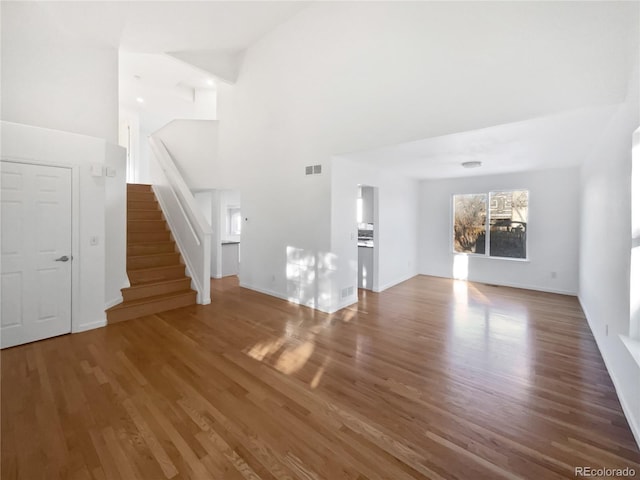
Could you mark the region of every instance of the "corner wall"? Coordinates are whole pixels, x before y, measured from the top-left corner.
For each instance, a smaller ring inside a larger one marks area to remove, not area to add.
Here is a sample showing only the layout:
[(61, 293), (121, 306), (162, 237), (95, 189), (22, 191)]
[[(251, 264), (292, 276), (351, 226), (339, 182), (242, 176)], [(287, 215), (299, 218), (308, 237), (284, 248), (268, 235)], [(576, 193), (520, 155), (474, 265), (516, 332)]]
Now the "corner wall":
[[(343, 158), (334, 158), (332, 162), (332, 180), (331, 203), (332, 208), (331, 251), (335, 258), (335, 269), (332, 281), (332, 293), (334, 309), (341, 308), (357, 301), (358, 272), (357, 219), (356, 205), (359, 184), (377, 187), (377, 217), (374, 226), (375, 235), (374, 242), (374, 270), (373, 291), (382, 291), (417, 275), (418, 241), (418, 181), (395, 174), (389, 169), (383, 169)], [(350, 296), (343, 296), (343, 290), (354, 286), (354, 294)]]
[[(509, 260), (470, 255), (468, 273), (471, 281), (568, 294), (576, 294), (578, 290), (579, 180), (578, 168), (570, 168), (501, 175), (468, 177), (455, 179), (422, 181), (420, 188), (420, 249), (419, 270), (421, 274), (452, 278), (454, 257), (452, 243), (452, 196), (456, 194), (485, 193), (502, 190), (529, 189), (528, 261)], [(551, 272), (556, 272), (556, 278), (552, 278)]]
[(630, 79), (630, 86), (626, 101), (619, 108), (583, 166), (581, 173), (580, 260), (579, 298), (636, 440), (640, 446), (640, 367), (620, 338), (630, 334), (630, 271), (631, 249), (631, 187), (632, 137), (634, 130), (640, 126), (640, 100), (638, 70), (638, 66)]
[[(108, 144), (104, 140), (70, 133), (24, 125), (1, 122), (1, 155), (3, 159), (67, 166), (73, 168), (73, 194), (74, 216), (72, 220), (74, 232), (73, 243), (74, 281), (72, 307), (72, 333), (106, 325), (105, 307), (120, 294), (119, 289), (128, 283), (126, 273), (126, 229), (124, 212), (125, 192), (124, 167), (125, 153), (122, 148)], [(116, 169), (116, 177), (92, 176), (90, 168), (94, 165), (98, 167), (109, 166)], [(97, 244), (91, 245), (91, 237), (97, 237)]]

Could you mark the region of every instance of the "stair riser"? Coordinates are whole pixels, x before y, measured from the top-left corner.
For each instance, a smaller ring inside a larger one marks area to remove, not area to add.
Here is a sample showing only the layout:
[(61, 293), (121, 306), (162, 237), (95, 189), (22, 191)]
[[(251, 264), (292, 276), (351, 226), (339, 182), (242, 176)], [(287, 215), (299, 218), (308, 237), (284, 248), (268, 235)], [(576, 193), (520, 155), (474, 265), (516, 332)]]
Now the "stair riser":
[(127, 227), (127, 231), (132, 233), (137, 232), (159, 232), (166, 231), (167, 227), (165, 221), (159, 221), (140, 220), (136, 221), (132, 221), (128, 222)]
[(127, 212), (127, 218), (129, 221), (138, 220), (162, 220), (162, 212), (158, 210), (132, 210)]
[(134, 244), (128, 245), (127, 250), (128, 255), (133, 256), (145, 255), (150, 254), (173, 253), (175, 252), (175, 244), (172, 242), (166, 242), (168, 243), (150, 244)]
[(130, 287), (122, 290), (123, 298), (125, 302), (133, 300), (161, 295), (171, 294), (175, 292), (186, 290), (190, 288), (191, 280), (185, 277), (185, 278), (175, 282), (159, 284), (154, 284), (146, 286)]
[(191, 279), (185, 276), (185, 266), (180, 263), (180, 257), (150, 185), (127, 185), (127, 272), (132, 287), (122, 289), (123, 303), (107, 311), (108, 322), (113, 323), (196, 304), (197, 293), (190, 289)]
[(147, 202), (151, 201), (156, 202), (155, 196), (153, 192), (138, 192), (135, 191), (131, 192), (127, 192), (127, 201), (145, 201)]
[(127, 258), (127, 270), (132, 269), (152, 268), (161, 266), (180, 265), (180, 256), (177, 252), (172, 254), (150, 255), (131, 257)]
[(185, 269), (184, 265), (180, 265), (176, 266), (170, 266), (160, 269), (151, 271), (147, 270), (129, 270), (128, 273), (129, 278), (132, 285), (157, 281), (162, 281), (174, 279), (178, 279), (185, 276)]
[(137, 305), (120, 309), (112, 312), (108, 312), (108, 322), (113, 323), (140, 317), (191, 305), (195, 305), (196, 301), (196, 292), (189, 292), (189, 293), (176, 297), (164, 299), (141, 305)]
[(137, 184), (127, 184), (127, 192), (152, 192), (152, 189), (151, 185)]
[(162, 242), (170, 242), (170, 231), (160, 231), (158, 232), (128, 232), (127, 239), (128, 245), (139, 244), (153, 243)]
[(141, 210), (159, 210), (159, 206), (156, 200), (152, 201), (127, 201), (127, 208), (128, 212), (136, 211)]

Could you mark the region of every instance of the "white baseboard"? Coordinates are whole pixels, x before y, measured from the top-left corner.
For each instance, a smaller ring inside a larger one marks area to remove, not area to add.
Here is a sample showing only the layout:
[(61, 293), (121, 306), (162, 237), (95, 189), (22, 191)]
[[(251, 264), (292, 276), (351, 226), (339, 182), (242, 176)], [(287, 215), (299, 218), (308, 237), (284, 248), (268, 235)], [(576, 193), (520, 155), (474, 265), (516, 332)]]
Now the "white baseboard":
[(379, 293), (384, 291), (390, 288), (406, 281), (418, 275), (418, 273), (411, 273), (409, 274), (404, 276), (387, 283), (383, 285), (378, 287), (377, 289), (373, 289), (374, 292)]
[[(325, 312), (331, 314), (348, 307), (350, 306), (358, 303), (358, 298), (355, 296), (350, 296), (343, 300), (335, 307)], [(321, 310), (324, 311), (326, 310)]]
[(79, 325), (77, 328), (72, 331), (72, 333), (78, 333), (103, 327), (107, 326), (107, 322), (106, 318), (100, 320), (84, 324)]
[(116, 305), (123, 303), (123, 299), (122, 295), (118, 296), (118, 297), (106, 302), (105, 305), (105, 310), (106, 310)]
[[(278, 292), (251, 285), (244, 282), (240, 281), (239, 285), (240, 287), (255, 291), (282, 299), (282, 300), (291, 301), (288, 297)], [(292, 302), (295, 303), (297, 302)]]
[(640, 422), (634, 416), (633, 411), (629, 408), (629, 404), (621, 392), (620, 384), (614, 372), (608, 364), (606, 355), (604, 354), (599, 342), (599, 338), (595, 331), (591, 318), (580, 296), (578, 295), (578, 300), (586, 318), (590, 329), (595, 340), (599, 351), (613, 384), (624, 414), (626, 418), (632, 433), (639, 447), (640, 447)]
[[(577, 296), (577, 292), (560, 289), (557, 289), (526, 284), (522, 284), (507, 282), (499, 282), (501, 283), (478, 280), (468, 279), (467, 281), (480, 284), (501, 286), (505, 287), (523, 289), (537, 291), (547, 293), (551, 293), (572, 296)], [(453, 280), (453, 276), (446, 276), (427, 273), (418, 273), (418, 275), (430, 276), (440, 278), (450, 279)]]
[(281, 294), (281, 293), (248, 284), (241, 281), (239, 285), (243, 288), (245, 288), (278, 298), (286, 301), (292, 303), (300, 305), (305, 307), (314, 309), (320, 311), (324, 313), (330, 314), (334, 313), (339, 310), (355, 303), (357, 303), (357, 298), (351, 297), (344, 300), (336, 307), (330, 309), (326, 309), (319, 307), (313, 307), (306, 305), (288, 297), (288, 296)]

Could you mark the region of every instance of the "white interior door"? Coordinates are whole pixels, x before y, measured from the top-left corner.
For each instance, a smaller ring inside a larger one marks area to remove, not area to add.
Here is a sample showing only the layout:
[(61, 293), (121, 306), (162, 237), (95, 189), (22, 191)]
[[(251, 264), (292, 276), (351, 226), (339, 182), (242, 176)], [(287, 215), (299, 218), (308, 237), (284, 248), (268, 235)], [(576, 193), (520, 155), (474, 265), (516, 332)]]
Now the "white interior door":
[(71, 332), (71, 249), (72, 245), (71, 208), (71, 170), (67, 168), (17, 163), (2, 161), (1, 170), (1, 290), (0, 347), (4, 348)]

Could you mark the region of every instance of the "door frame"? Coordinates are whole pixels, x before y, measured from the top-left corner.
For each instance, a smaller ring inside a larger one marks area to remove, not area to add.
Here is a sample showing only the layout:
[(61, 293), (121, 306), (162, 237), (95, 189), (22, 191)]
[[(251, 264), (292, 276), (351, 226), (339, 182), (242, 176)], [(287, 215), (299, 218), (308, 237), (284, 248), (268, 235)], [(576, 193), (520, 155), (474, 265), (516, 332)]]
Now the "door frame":
[(71, 274), (71, 324), (70, 333), (76, 333), (84, 330), (78, 328), (77, 322), (79, 318), (79, 301), (80, 297), (79, 286), (80, 270), (79, 241), (80, 237), (79, 226), (79, 220), (80, 206), (79, 201), (80, 169), (79, 165), (70, 164), (66, 164), (58, 162), (47, 162), (46, 160), (26, 158), (2, 155), (0, 158), (0, 164), (5, 162), (34, 165), (38, 166), (62, 168), (71, 170), (71, 253), (72, 257)]
[[(362, 182), (358, 182), (356, 185), (356, 199), (357, 197), (357, 188), (367, 187), (372, 189), (373, 196), (373, 227), (374, 245), (372, 248), (373, 275), (371, 288), (365, 289), (377, 293), (381, 292), (379, 278), (379, 259), (380, 255), (379, 240), (379, 233), (380, 229), (379, 222), (379, 186), (370, 183)], [(358, 260), (359, 253), (357, 243), (356, 241), (356, 260)], [(358, 286), (358, 275), (356, 272), (356, 280), (355, 285)]]

